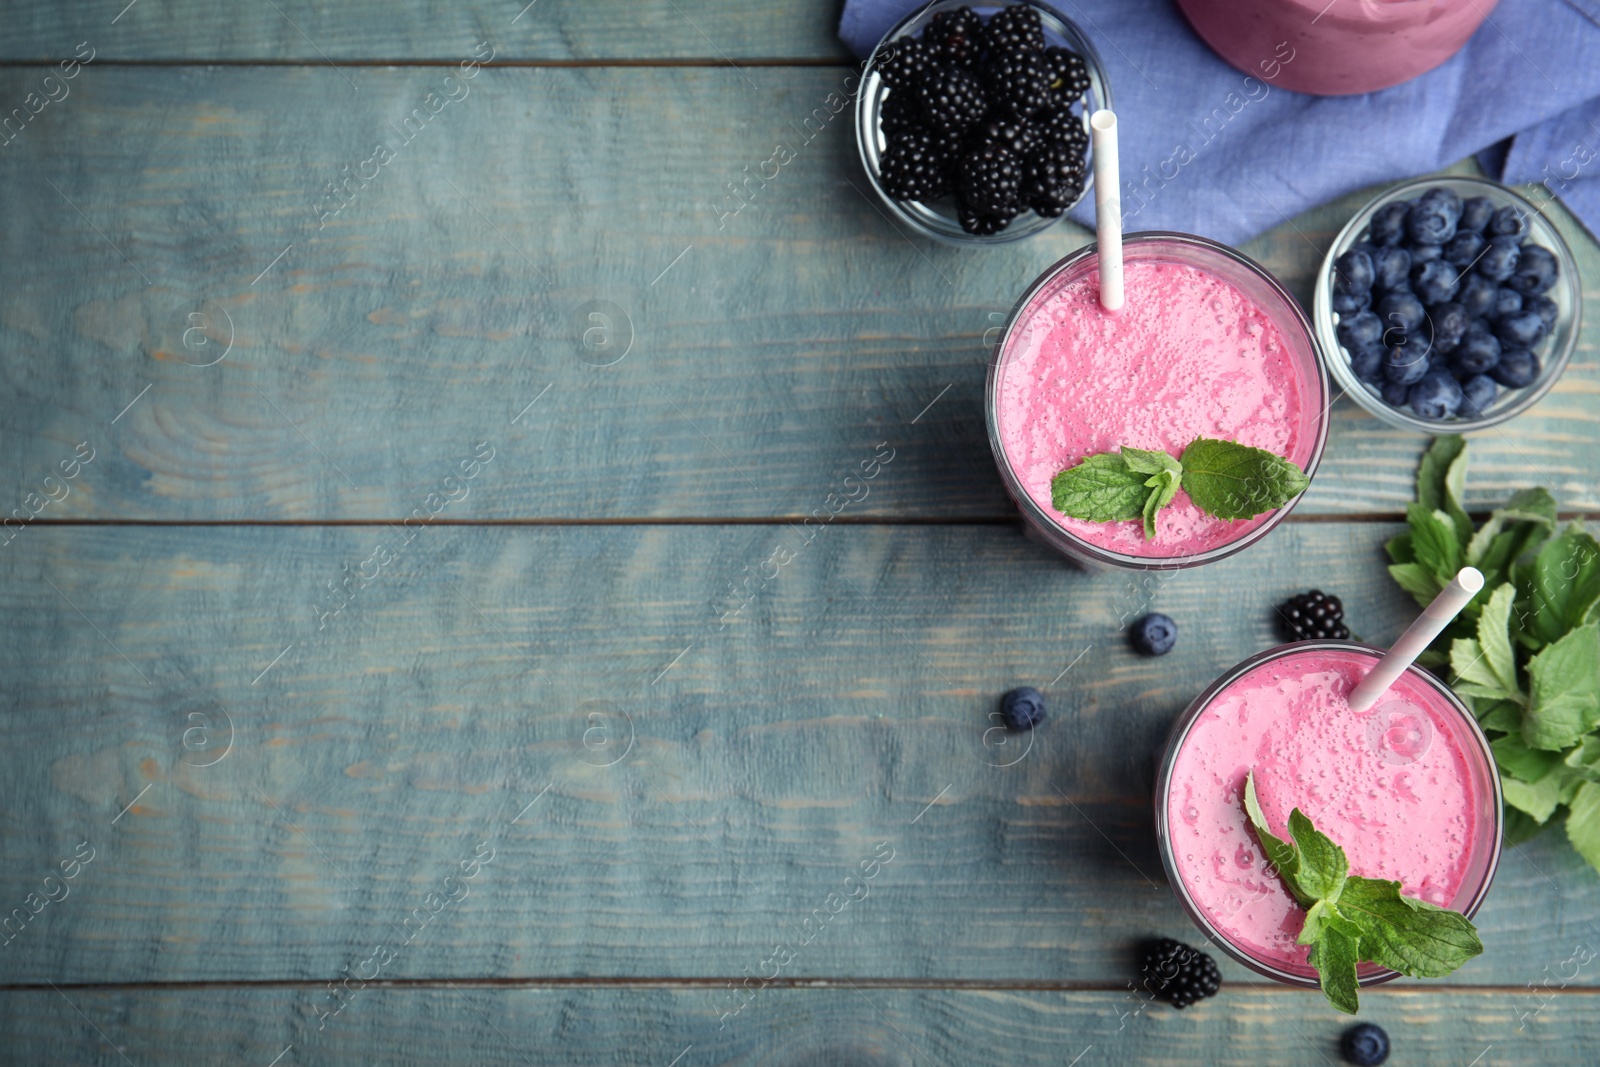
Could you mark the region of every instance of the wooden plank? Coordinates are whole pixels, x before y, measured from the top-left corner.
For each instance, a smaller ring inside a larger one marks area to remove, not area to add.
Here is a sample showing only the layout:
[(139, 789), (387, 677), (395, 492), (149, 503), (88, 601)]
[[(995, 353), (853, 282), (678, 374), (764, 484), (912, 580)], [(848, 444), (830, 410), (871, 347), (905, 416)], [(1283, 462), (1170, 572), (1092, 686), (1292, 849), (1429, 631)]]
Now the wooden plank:
[(386, 4), (365, 0), (327, 4), (309, 0), (281, 0), (232, 10), (199, 0), (136, 3), (89, 7), (38, 2), (7, 5), (7, 32), (0, 44), (0, 62), (39, 61), (70, 56), (80, 41), (90, 40), (100, 57), (117, 60), (202, 62), (216, 60), (320, 63), (381, 60), (450, 62), (468, 54), (484, 39), (494, 43), (502, 59), (520, 61), (648, 60), (692, 58), (714, 63), (737, 59), (837, 59), (848, 55), (836, 35), (837, 5), (783, 2), (753, 6), (730, 0), (597, 4), (574, 0), (464, 0), (458, 3)]
[[(1163, 1005), (1144, 1006), (1133, 992), (1047, 992), (1012, 990), (913, 990), (875, 987), (760, 990), (723, 1026), (714, 989), (600, 987), (532, 989), (456, 985), (400, 988), (371, 986), (352, 995), (344, 1012), (317, 1029), (325, 987), (181, 990), (67, 989), (0, 993), (0, 1020), (8, 1036), (5, 1063), (122, 1063), (113, 1046), (131, 1063), (293, 1065), (374, 1062), (401, 1064), (473, 1063), (487, 1066), (596, 1065), (635, 1067), (703, 1067), (714, 1064), (790, 1067), (911, 1067), (915, 1064), (1150, 1065), (1338, 1064), (1338, 1036), (1354, 1021), (1333, 1011), (1314, 993), (1226, 985), (1218, 998), (1179, 1013)], [(1381, 1024), (1391, 1035), (1394, 1063), (1443, 1067), (1512, 1063), (1580, 1063), (1600, 1035), (1592, 994), (1542, 994), (1495, 990), (1443, 993), (1390, 987), (1363, 993), (1361, 1019)]]
[[(1163, 880), (1149, 810), (1154, 760), (1171, 719), (1222, 668), (1271, 643), (1270, 605), (1313, 582), (1344, 597), (1357, 633), (1387, 642), (1414, 610), (1378, 566), (1389, 523), (1304, 523), (1285, 528), (1237, 559), (1150, 583), (1080, 573), (1007, 527), (826, 526), (809, 544), (791, 527), (424, 528), (407, 547), (390, 527), (35, 528), (0, 557), (0, 673), (9, 683), (0, 737), (10, 770), (0, 792), (0, 900), (15, 908), (82, 842), (95, 853), (61, 902), (44, 907), (0, 955), (0, 982), (326, 980), (388, 940), (407, 940), (401, 974), (413, 977), (730, 977), (759, 964), (779, 940), (810, 937), (795, 976), (1097, 982), (1122, 973), (1128, 946), (1147, 934), (1192, 934)], [(1596, 935), (1595, 877), (1557, 833), (1508, 854), (1480, 921), (1489, 952), (1457, 973), (1459, 983), (1522, 985)], [(1154, 603), (1178, 620), (1184, 636), (1167, 658), (1146, 660), (1127, 650), (1117, 621)], [(1022, 683), (1046, 690), (1054, 719), (1026, 739), (991, 731), (997, 694)], [(374, 576), (335, 616), (325, 586), (347, 567)], [(840, 891), (859, 894), (835, 920), (817, 925)], [(864, 890), (845, 880), (889, 849)], [(752, 575), (743, 606), (727, 590)]]
[[(844, 69), (760, 69), (755, 92), (729, 69), (503, 69), (482, 72), (385, 167), (362, 163), (442, 81), (438, 69), (363, 69), (357, 94), (331, 69), (222, 68), (162, 70), (89, 67), (0, 154), (0, 178), (11, 193), (0, 213), (0, 338), (7, 355), (0, 441), (12, 461), (3, 512), (21, 507), (77, 443), (88, 441), (99, 457), (41, 517), (205, 521), (404, 518), (479, 440), (501, 448), (494, 489), (450, 505), (448, 519), (806, 516), (885, 440), (900, 457), (851, 516), (949, 519), (1012, 515), (991, 458), (982, 413), (986, 335), (1035, 273), (1087, 239), (1074, 226), (1007, 248), (972, 253), (904, 239), (865, 197), (846, 111), (828, 119), (829, 94), (844, 88)], [(1568, 509), (1600, 509), (1600, 460), (1590, 402), (1600, 386), (1591, 328), (1574, 367), (1547, 402), (1499, 432), (1483, 433), (1472, 499), (1486, 504), (1542, 474)], [(1304, 507), (1305, 512), (1399, 512), (1422, 440), (1386, 430), (1341, 400), (1325, 467)], [(1311, 243), (1284, 229), (1251, 246), (1302, 291), (1313, 268)], [(778, 141), (795, 142), (796, 156), (739, 211), (726, 184), (759, 172)], [(327, 186), (348, 169), (379, 175), (320, 230)], [(0, 72), (0, 99), (20, 99), (38, 83), (37, 69)], [(1567, 224), (1587, 266), (1600, 273), (1600, 250)], [(1339, 218), (1326, 209), (1305, 232), (1322, 242)]]

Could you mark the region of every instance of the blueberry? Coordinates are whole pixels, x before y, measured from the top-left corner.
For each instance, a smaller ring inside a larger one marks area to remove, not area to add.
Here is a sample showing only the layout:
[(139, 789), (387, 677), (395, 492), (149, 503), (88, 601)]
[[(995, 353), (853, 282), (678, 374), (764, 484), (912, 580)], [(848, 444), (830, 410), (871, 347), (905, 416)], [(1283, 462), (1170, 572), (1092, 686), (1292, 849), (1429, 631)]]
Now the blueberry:
[(1514, 236), (1519, 238), (1527, 232), (1527, 217), (1520, 209), (1512, 205), (1506, 205), (1497, 209), (1486, 227), (1485, 232), (1491, 236)]
[(1142, 654), (1154, 656), (1164, 655), (1174, 647), (1177, 637), (1177, 627), (1175, 621), (1165, 614), (1152, 613), (1135, 622), (1130, 632), (1130, 639), (1135, 650)]
[(1559, 315), (1559, 308), (1553, 299), (1543, 295), (1524, 296), (1522, 306), (1524, 310), (1532, 311), (1538, 314), (1548, 328), (1553, 328)]
[(1521, 247), (1519, 259), (1514, 273), (1506, 280), (1506, 284), (1525, 295), (1530, 295), (1544, 292), (1554, 285), (1558, 272), (1557, 261), (1552, 253), (1541, 246), (1529, 244)]
[(1443, 259), (1454, 266), (1465, 269), (1474, 264), (1478, 256), (1487, 246), (1487, 242), (1480, 234), (1472, 232), (1459, 232), (1456, 236), (1443, 247)]
[(1397, 244), (1379, 247), (1371, 257), (1374, 270), (1374, 284), (1378, 289), (1391, 290), (1407, 286), (1411, 262), (1410, 252)]
[(1345, 1060), (1356, 1067), (1378, 1067), (1387, 1060), (1390, 1050), (1389, 1037), (1383, 1029), (1372, 1023), (1360, 1023), (1346, 1030), (1340, 1040), (1340, 1051)]
[(1433, 350), (1445, 355), (1455, 350), (1464, 336), (1471, 320), (1460, 303), (1448, 302), (1430, 307), (1427, 312), (1432, 325)]
[(1334, 284), (1337, 291), (1353, 294), (1368, 291), (1372, 287), (1374, 273), (1371, 259), (1366, 252), (1353, 248), (1340, 255), (1335, 262)]
[(1436, 187), (1425, 192), (1409, 213), (1407, 220), (1407, 233), (1413, 243), (1423, 243), (1441, 245), (1455, 236), (1458, 221), (1463, 209), (1461, 198), (1451, 190), (1443, 187)]
[(1506, 349), (1501, 353), (1498, 363), (1487, 372), (1499, 384), (1508, 388), (1520, 388), (1531, 384), (1540, 374), (1541, 364), (1538, 356), (1525, 349)]
[(1467, 376), (1483, 373), (1494, 367), (1502, 357), (1502, 347), (1498, 339), (1480, 322), (1473, 322), (1467, 329), (1454, 353), (1454, 364), (1458, 371)]
[(1501, 287), (1496, 290), (1495, 300), (1486, 317), (1492, 320), (1496, 320), (1519, 313), (1523, 310), (1523, 295), (1511, 288)]
[(1463, 416), (1476, 418), (1485, 415), (1498, 394), (1498, 387), (1492, 378), (1484, 374), (1479, 374), (1466, 379), (1461, 385), (1463, 396), (1459, 411)]
[(1001, 715), (1007, 729), (1014, 731), (1030, 730), (1044, 720), (1046, 716), (1045, 702), (1039, 691), (1031, 687), (1021, 687), (1005, 693), (1001, 699)]
[(1398, 344), (1390, 347), (1387, 351), (1384, 362), (1384, 375), (1389, 382), (1399, 384), (1410, 385), (1420, 380), (1429, 371), (1430, 363), (1425, 346), (1420, 344)]
[(1493, 307), (1498, 287), (1488, 278), (1476, 272), (1471, 272), (1463, 279), (1463, 283), (1457, 295), (1457, 301), (1464, 307), (1470, 319), (1487, 316)]
[(1450, 300), (1455, 296), (1460, 284), (1460, 277), (1456, 267), (1440, 259), (1413, 267), (1412, 275), (1412, 287), (1417, 299), (1426, 305), (1439, 304)]
[(1464, 203), (1462, 213), (1457, 225), (1458, 233), (1463, 232), (1481, 233), (1492, 219), (1495, 209), (1489, 197), (1479, 196), (1467, 199)]
[(1341, 345), (1352, 350), (1360, 344), (1379, 341), (1383, 334), (1384, 329), (1382, 321), (1372, 311), (1362, 311), (1355, 314), (1343, 317), (1336, 328), (1336, 334)]
[(1407, 217), (1413, 204), (1408, 201), (1397, 201), (1384, 205), (1375, 211), (1370, 221), (1370, 240), (1376, 245), (1394, 245), (1400, 242), (1405, 234)]
[(1383, 401), (1390, 407), (1404, 407), (1408, 402), (1411, 385), (1406, 383), (1386, 382), (1382, 384), (1381, 393)]
[(1360, 312), (1370, 307), (1372, 299), (1371, 290), (1352, 295), (1334, 291), (1331, 298), (1331, 307), (1334, 312), (1343, 316)]
[(1516, 236), (1497, 236), (1490, 239), (1490, 246), (1477, 261), (1476, 271), (1495, 282), (1504, 282), (1515, 272), (1520, 258), (1520, 247)]
[(1504, 347), (1532, 348), (1545, 338), (1547, 329), (1543, 320), (1535, 311), (1520, 311), (1501, 318), (1495, 324), (1495, 333)]
[(1373, 384), (1382, 384), (1384, 377), (1383, 364), (1388, 351), (1380, 341), (1368, 341), (1352, 346), (1346, 346), (1353, 372), (1359, 380)]
[(1461, 405), (1463, 397), (1462, 387), (1449, 372), (1441, 368), (1428, 370), (1412, 387), (1408, 395), (1408, 401), (1413, 411), (1418, 417), (1426, 419), (1443, 419), (1455, 414)]
[(1434, 243), (1413, 243), (1408, 248), (1411, 258), (1413, 270), (1419, 264), (1429, 262), (1443, 258), (1443, 245)]
[(1396, 329), (1403, 335), (1408, 335), (1418, 330), (1425, 318), (1426, 314), (1422, 305), (1415, 296), (1408, 293), (1398, 293), (1385, 296), (1377, 303), (1377, 315), (1388, 332), (1387, 343), (1394, 343)]

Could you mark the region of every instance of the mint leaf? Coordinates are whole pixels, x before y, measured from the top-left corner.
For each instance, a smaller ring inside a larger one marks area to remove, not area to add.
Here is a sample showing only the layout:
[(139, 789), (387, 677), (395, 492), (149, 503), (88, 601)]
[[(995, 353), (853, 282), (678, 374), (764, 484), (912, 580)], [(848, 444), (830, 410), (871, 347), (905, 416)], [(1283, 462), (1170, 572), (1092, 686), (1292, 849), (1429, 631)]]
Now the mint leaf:
[(1591, 735), (1585, 737), (1583, 741), (1565, 754), (1564, 764), (1586, 780), (1600, 782), (1600, 735)]
[(1307, 896), (1332, 903), (1337, 902), (1348, 875), (1348, 862), (1344, 851), (1326, 836), (1315, 829), (1310, 819), (1295, 807), (1289, 817), (1289, 827), (1300, 857), (1297, 879), (1302, 890)]
[(1523, 627), (1542, 644), (1554, 643), (1570, 630), (1582, 624), (1600, 599), (1600, 543), (1576, 524), (1544, 545), (1524, 575), (1523, 588), (1529, 607)]
[(1429, 511), (1440, 510), (1447, 511), (1452, 498), (1458, 508), (1465, 471), (1464, 462), (1453, 488), (1450, 484), (1452, 467), (1465, 457), (1467, 445), (1465, 439), (1459, 435), (1448, 435), (1435, 438), (1419, 462), (1416, 478), (1416, 500)]
[(1215, 517), (1231, 520), (1249, 518), (1281, 507), (1303, 492), (1311, 482), (1298, 466), (1271, 452), (1227, 441), (1198, 437), (1186, 447), (1180, 459), (1183, 469), (1183, 486), (1196, 506)]
[(1516, 590), (1512, 583), (1504, 583), (1496, 588), (1483, 607), (1478, 623), (1478, 639), (1486, 664), (1502, 690), (1508, 694), (1520, 694), (1515, 658), (1510, 635), (1510, 621)]
[(1511, 577), (1513, 565), (1528, 553), (1536, 549), (1555, 531), (1557, 504), (1547, 491), (1541, 487), (1522, 490), (1515, 494), (1505, 508), (1496, 510), (1468, 544), (1465, 557), (1467, 564), (1477, 567), (1485, 575), (1485, 588), (1492, 589)]
[(1474, 535), (1474, 527), (1461, 502), (1465, 494), (1464, 486), (1468, 459), (1464, 441), (1460, 453), (1448, 464), (1444, 481), (1444, 500), (1436, 508), (1449, 516), (1455, 529), (1458, 542), (1465, 550)]
[(1528, 664), (1530, 691), (1528, 708), (1523, 720), (1522, 731), (1526, 744), (1535, 749), (1561, 750), (1573, 745), (1600, 722), (1600, 623), (1590, 623), (1571, 631), (1533, 657)]
[(1492, 741), (1490, 746), (1494, 753), (1496, 762), (1502, 772), (1526, 783), (1537, 783), (1544, 779), (1553, 769), (1562, 763), (1562, 754), (1528, 748), (1519, 736), (1509, 735)]
[(1562, 789), (1565, 782), (1562, 774), (1548, 774), (1536, 782), (1529, 783), (1509, 776), (1502, 770), (1501, 777), (1502, 792), (1506, 804), (1532, 818), (1536, 823), (1543, 824), (1549, 819), (1561, 802)]
[(1269, 862), (1284, 881), (1301, 906), (1308, 908), (1314, 903), (1314, 898), (1307, 895), (1301, 888), (1298, 881), (1300, 857), (1296, 846), (1275, 836), (1270, 829), (1258, 801), (1253, 781), (1253, 771), (1247, 774), (1244, 795), (1245, 808), (1257, 837)]
[(1318, 972), (1320, 986), (1327, 1000), (1338, 1010), (1351, 1015), (1357, 1014), (1359, 1008), (1357, 966), (1360, 959), (1359, 941), (1338, 928), (1329, 926), (1322, 930), (1308, 955), (1308, 961)]
[[(1528, 699), (1517, 689), (1507, 690), (1490, 665), (1479, 640), (1470, 638), (1457, 638), (1452, 643), (1449, 659), (1453, 676), (1452, 687), (1458, 696), (1494, 702), (1508, 700), (1520, 705), (1525, 705)], [(1517, 718), (1520, 724), (1520, 710)]]
[(1416, 562), (1431, 572), (1442, 586), (1452, 580), (1461, 567), (1463, 550), (1450, 517), (1442, 510), (1431, 510), (1420, 503), (1414, 502), (1408, 506), (1407, 521), (1412, 533), (1412, 547)]
[(1166, 452), (1158, 450), (1145, 450), (1122, 445), (1120, 454), (1129, 469), (1147, 475), (1156, 475), (1165, 471), (1181, 475), (1183, 469), (1179, 461)]
[(1140, 518), (1148, 491), (1145, 485), (1146, 475), (1130, 469), (1119, 453), (1102, 453), (1090, 456), (1077, 465), (1059, 473), (1051, 480), (1052, 502), (1055, 509), (1071, 517), (1097, 522), (1127, 521)]
[(1160, 510), (1168, 506), (1175, 496), (1180, 484), (1180, 476), (1171, 470), (1162, 470), (1149, 478), (1144, 484), (1153, 490), (1146, 499), (1143, 510), (1144, 532), (1146, 539), (1154, 539), (1157, 531), (1157, 517)]
[(1392, 578), (1406, 591), (1412, 594), (1419, 604), (1425, 607), (1433, 600), (1444, 587), (1432, 570), (1417, 562), (1391, 564), (1388, 569)]
[(1407, 564), (1415, 562), (1415, 555), (1413, 547), (1411, 533), (1408, 531), (1397, 535), (1385, 542), (1385, 550), (1394, 564)]
[(1351, 876), (1346, 882), (1339, 903), (1339, 912), (1362, 929), (1359, 945), (1361, 958), (1412, 977), (1441, 977), (1449, 974), (1484, 950), (1473, 924), (1462, 915), (1401, 894), (1399, 882)]
[(1519, 704), (1508, 700), (1503, 700), (1475, 708), (1480, 725), (1483, 729), (1520, 734), (1523, 709)]
[(1600, 870), (1600, 785), (1586, 780), (1579, 788), (1570, 801), (1570, 810), (1567, 821), (1567, 835), (1575, 850), (1593, 867)]

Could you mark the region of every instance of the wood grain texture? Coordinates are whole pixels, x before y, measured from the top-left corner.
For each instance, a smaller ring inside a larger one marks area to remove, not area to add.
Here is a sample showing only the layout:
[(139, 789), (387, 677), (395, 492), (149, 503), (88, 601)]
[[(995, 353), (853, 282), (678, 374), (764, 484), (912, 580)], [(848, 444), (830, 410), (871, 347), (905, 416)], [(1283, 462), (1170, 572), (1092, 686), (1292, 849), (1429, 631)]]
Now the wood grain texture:
[[(448, 510), (452, 519), (804, 517), (885, 439), (903, 457), (852, 515), (955, 520), (1012, 514), (990, 456), (982, 411), (986, 335), (1032, 276), (1088, 238), (1073, 226), (1006, 248), (973, 252), (907, 240), (866, 200), (847, 110), (829, 118), (829, 95), (845, 87), (846, 68), (501, 69), (479, 72), (463, 98), (428, 117), (427, 94), (445, 92), (440, 69), (356, 69), (359, 92), (328, 68), (87, 68), (0, 153), (0, 342), (7, 346), (0, 437), (10, 461), (2, 513), (20, 507), (77, 443), (89, 440), (100, 456), (44, 519), (223, 521), (391, 519), (409, 515), (476, 441), (502, 446), (494, 482)], [(1591, 328), (1558, 390), (1505, 429), (1480, 435), (1471, 500), (1485, 506), (1541, 476), (1567, 509), (1600, 509), (1592, 402), (1600, 387)], [(1344, 400), (1336, 405), (1328, 453), (1304, 513), (1398, 513), (1423, 439), (1389, 431)], [(1323, 245), (1361, 196), (1274, 231), (1249, 247), (1303, 296)], [(752, 176), (742, 210), (726, 185), (759, 173), (781, 140), (797, 153), (766, 185)], [(0, 100), (20, 100), (38, 87), (37, 68), (0, 71)], [(378, 172), (335, 216), (328, 183)], [(1600, 250), (1569, 220), (1563, 224), (1589, 274), (1600, 270)], [(426, 124), (403, 146), (402, 124), (420, 108)], [(385, 166), (374, 161), (378, 139), (401, 149)]]
[[(1271, 644), (1270, 605), (1312, 581), (1344, 597), (1358, 634), (1390, 641), (1413, 610), (1376, 565), (1388, 523), (1322, 523), (1288, 526), (1237, 559), (1145, 584), (1075, 571), (1009, 527), (836, 527), (815, 534), (761, 527), (426, 528), (319, 630), (327, 583), (399, 538), (390, 528), (30, 528), (0, 558), (0, 676), (6, 677), (0, 902), (17, 908), (82, 841), (96, 852), (59, 903), (47, 905), (0, 953), (0, 983), (335, 978), (384, 942), (404, 941), (392, 977), (735, 977), (759, 967), (779, 940), (803, 941), (792, 976), (1103, 983), (1125, 972), (1132, 944), (1150, 933), (1191, 934), (1163, 879), (1149, 811), (1154, 762), (1172, 717), (1223, 667)], [(1600, 936), (1594, 877), (1557, 833), (1508, 854), (1479, 922), (1489, 951), (1453, 976), (1461, 984), (1523, 986)], [(1022, 683), (1047, 691), (1053, 721), (1021, 739), (993, 729), (997, 694)], [(1184, 628), (1177, 650), (1157, 661), (1131, 654), (1118, 625), (1154, 603)], [(732, 612), (725, 590), (782, 544), (795, 555)], [(846, 882), (883, 847), (893, 852), (861, 890)], [(494, 852), (461, 896), (460, 872), (482, 844)]]
[(255, 5), (220, 5), (200, 0), (156, 3), (140, 0), (121, 11), (124, 1), (112, 4), (15, 3), (7, 6), (7, 32), (0, 44), (0, 61), (37, 61), (70, 56), (80, 41), (90, 40), (102, 56), (118, 60), (203, 62), (215, 60), (253, 60), (322, 63), (352, 60), (453, 61), (486, 39), (496, 43), (504, 59), (525, 61), (644, 60), (692, 58), (714, 63), (736, 58), (830, 59), (847, 56), (836, 35), (840, 4), (781, 2), (751, 5), (732, 0), (647, 0), (637, 3), (596, 3), (583, 0), (431, 0), (398, 4), (361, 0), (321, 3), (311, 0), (281, 0)]
[[(1339, 1065), (1338, 1036), (1350, 1023), (1313, 994), (1226, 985), (1219, 998), (1179, 1013), (1163, 1005), (1146, 1007), (1130, 992), (931, 991), (877, 988), (767, 989), (754, 994), (745, 1011), (720, 1026), (719, 1005), (710, 989), (581, 988), (528, 990), (458, 986), (364, 989), (320, 1032), (313, 1009), (320, 987), (200, 990), (66, 990), (0, 994), (0, 1024), (8, 1035), (0, 1062), (31, 1065), (50, 1061), (103, 1065), (129, 1063), (197, 1064), (296, 1065), (371, 1062), (390, 1064), (472, 1063), (490, 1067), (585, 1065), (612, 1067), (747, 1067), (911, 1067), (938, 1064), (1099, 1065), (1151, 1067), (1264, 1064)], [(1519, 994), (1497, 991), (1441, 993), (1391, 987), (1363, 994), (1361, 1019), (1385, 1026), (1394, 1041), (1392, 1063), (1430, 1067), (1588, 1063), (1600, 1029), (1592, 995), (1553, 995), (1536, 1017)]]

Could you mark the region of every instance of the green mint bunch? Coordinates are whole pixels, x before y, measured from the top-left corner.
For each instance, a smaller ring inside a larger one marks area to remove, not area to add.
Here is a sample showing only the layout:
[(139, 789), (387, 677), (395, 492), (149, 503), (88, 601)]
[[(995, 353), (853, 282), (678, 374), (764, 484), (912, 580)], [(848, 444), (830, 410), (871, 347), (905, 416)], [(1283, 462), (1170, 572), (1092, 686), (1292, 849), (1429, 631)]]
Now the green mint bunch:
[(1354, 1015), (1358, 1009), (1357, 964), (1367, 961), (1412, 977), (1443, 977), (1484, 950), (1473, 924), (1460, 914), (1401, 894), (1399, 882), (1350, 875), (1345, 851), (1315, 827), (1297, 807), (1291, 813), (1288, 824), (1291, 841), (1273, 835), (1257, 800), (1252, 773), (1246, 778), (1245, 809), (1267, 858), (1307, 914), (1297, 943), (1310, 946), (1308, 961), (1318, 972), (1320, 985), (1328, 1001), (1339, 1010)]
[(1143, 521), (1145, 539), (1156, 537), (1158, 512), (1170, 505), (1180, 486), (1200, 510), (1222, 519), (1246, 519), (1281, 507), (1307, 489), (1310, 480), (1296, 465), (1270, 452), (1229, 441), (1197, 437), (1176, 460), (1169, 453), (1122, 446), (1119, 451), (1096, 454), (1057, 474), (1051, 481), (1053, 507), (1067, 516), (1095, 522)]
[(1475, 566), (1485, 574), (1485, 587), (1427, 653), (1424, 665), (1449, 672), (1452, 688), (1474, 712), (1492, 743), (1506, 803), (1506, 839), (1515, 844), (1564, 819), (1568, 838), (1583, 858), (1600, 871), (1600, 610), (1600, 544), (1578, 522), (1559, 530), (1556, 501), (1543, 488), (1524, 489), (1477, 527), (1461, 506), (1467, 469), (1467, 445), (1460, 436), (1437, 438), (1418, 465), (1416, 501), (1408, 509), (1408, 531), (1388, 542), (1392, 577), (1423, 604), (1429, 601), (1462, 564)]

